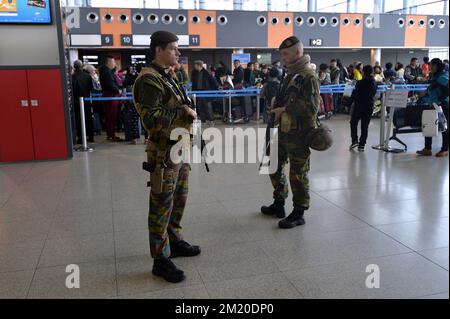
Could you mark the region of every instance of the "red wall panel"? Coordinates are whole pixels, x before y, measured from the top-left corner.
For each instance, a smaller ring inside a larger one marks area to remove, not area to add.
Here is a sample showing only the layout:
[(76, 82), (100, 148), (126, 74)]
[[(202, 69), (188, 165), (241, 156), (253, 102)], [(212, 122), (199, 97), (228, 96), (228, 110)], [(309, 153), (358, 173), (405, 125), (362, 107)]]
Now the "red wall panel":
[(34, 160), (32, 127), (30, 115), (30, 106), (23, 107), (21, 101), (23, 100), (29, 103), (27, 83), (27, 74), (26, 70), (0, 70), (0, 87), (2, 93), (0, 99), (0, 162), (8, 162)]
[(67, 157), (67, 150), (66, 133), (64, 117), (64, 105), (62, 91), (62, 83), (60, 69), (38, 69), (36, 70), (27, 70), (29, 98), (31, 102), (37, 101), (37, 106), (30, 105), (33, 131), (35, 159), (40, 160), (63, 158)]

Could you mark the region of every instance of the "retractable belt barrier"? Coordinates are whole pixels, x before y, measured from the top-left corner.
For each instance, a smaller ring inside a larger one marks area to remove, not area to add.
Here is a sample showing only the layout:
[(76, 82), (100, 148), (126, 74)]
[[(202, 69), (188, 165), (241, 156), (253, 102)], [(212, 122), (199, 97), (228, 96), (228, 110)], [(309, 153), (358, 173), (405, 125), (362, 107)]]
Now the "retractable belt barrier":
[[(194, 91), (188, 91), (187, 94), (195, 100), (199, 98), (223, 99), (223, 113), (225, 119), (225, 99), (228, 99), (228, 124), (234, 123), (232, 117), (232, 98), (239, 97), (256, 97), (257, 101), (256, 114), (257, 121), (260, 119), (260, 88), (246, 88), (237, 90), (216, 90)], [(82, 146), (78, 151), (90, 152), (94, 149), (88, 147), (87, 142), (86, 134), (84, 106), (85, 102), (104, 101), (132, 101), (132, 92), (127, 92), (121, 96), (115, 97), (102, 97), (102, 93), (94, 93), (89, 97), (80, 97), (80, 107), (82, 135)], [(387, 151), (392, 151), (389, 147), (389, 136), (385, 138), (390, 132), (392, 125), (393, 112), (389, 119), (388, 132), (386, 132), (386, 94), (383, 94), (382, 103), (380, 133), (380, 144), (372, 148)], [(410, 92), (427, 91), (429, 84), (385, 84), (377, 86), (377, 92), (384, 93), (394, 91), (401, 92)], [(342, 83), (343, 84), (325, 85), (320, 85), (320, 94), (334, 94), (351, 93), (354, 87), (349, 88), (348, 84)]]

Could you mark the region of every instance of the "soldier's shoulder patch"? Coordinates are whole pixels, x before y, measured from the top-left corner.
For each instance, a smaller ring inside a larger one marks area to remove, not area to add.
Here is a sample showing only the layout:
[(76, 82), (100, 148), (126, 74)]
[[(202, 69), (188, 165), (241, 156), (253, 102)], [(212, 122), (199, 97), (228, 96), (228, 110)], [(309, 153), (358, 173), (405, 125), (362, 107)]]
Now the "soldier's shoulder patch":
[(299, 86), (301, 86), (303, 84), (304, 80), (305, 79), (303, 75), (299, 74), (297, 74), (294, 80), (296, 85)]

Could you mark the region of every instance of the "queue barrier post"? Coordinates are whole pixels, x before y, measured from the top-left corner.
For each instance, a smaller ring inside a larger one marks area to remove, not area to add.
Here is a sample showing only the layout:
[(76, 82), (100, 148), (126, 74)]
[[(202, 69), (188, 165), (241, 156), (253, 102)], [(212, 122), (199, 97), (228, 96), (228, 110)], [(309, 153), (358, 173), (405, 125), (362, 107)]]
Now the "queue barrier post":
[(228, 103), (229, 107), (228, 108), (228, 124), (232, 124), (233, 120), (232, 119), (232, 100), (231, 93), (229, 93), (228, 98), (229, 102)]
[(226, 116), (225, 118), (226, 110), (226, 99), (224, 96), (222, 99), (222, 119), (225, 123), (226, 121)]
[(81, 152), (92, 152), (93, 148), (88, 147), (86, 133), (85, 114), (85, 108), (84, 97), (80, 97), (79, 99), (80, 109), (81, 125), (82, 145), (81, 147), (75, 149), (76, 151)]
[(256, 97), (256, 121), (259, 122), (260, 118), (260, 102), (261, 98), (259, 92)]
[(198, 108), (197, 105), (197, 101), (196, 94), (192, 94), (192, 99), (194, 103), (195, 108), (196, 106), (196, 112)]
[(384, 146), (385, 140), (385, 131), (386, 111), (386, 96), (387, 90), (383, 95), (381, 111), (380, 126), (380, 135), (379, 144), (375, 146), (371, 147), (374, 149), (379, 150), (384, 150), (385, 144)]

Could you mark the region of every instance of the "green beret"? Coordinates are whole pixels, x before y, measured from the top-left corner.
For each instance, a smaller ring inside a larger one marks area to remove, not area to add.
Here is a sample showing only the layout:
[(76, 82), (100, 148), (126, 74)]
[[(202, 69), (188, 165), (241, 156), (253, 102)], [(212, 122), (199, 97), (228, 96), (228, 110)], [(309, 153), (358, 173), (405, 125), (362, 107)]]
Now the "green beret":
[(178, 41), (179, 39), (176, 35), (170, 32), (164, 31), (156, 31), (158, 32), (154, 32), (151, 36), (151, 43), (169, 43)]
[(281, 44), (279, 47), (279, 51), (280, 50), (292, 47), (293, 46), (300, 42), (300, 41), (297, 37), (293, 36), (286, 38)]

